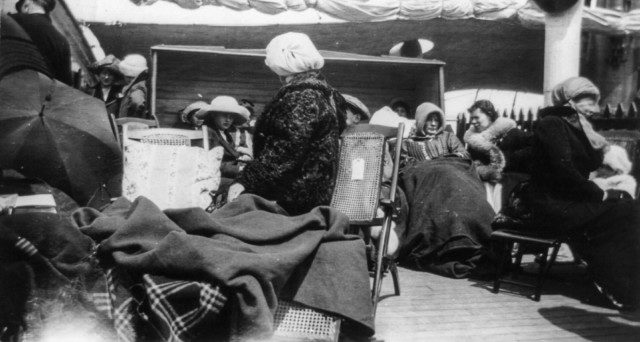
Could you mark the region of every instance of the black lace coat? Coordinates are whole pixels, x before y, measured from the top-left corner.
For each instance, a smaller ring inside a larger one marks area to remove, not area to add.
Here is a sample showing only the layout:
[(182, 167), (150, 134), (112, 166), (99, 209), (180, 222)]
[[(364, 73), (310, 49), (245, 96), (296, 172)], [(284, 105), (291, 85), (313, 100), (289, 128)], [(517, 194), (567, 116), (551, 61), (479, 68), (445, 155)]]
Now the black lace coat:
[(273, 100), (268, 104), (256, 123), (254, 139), (254, 160), (247, 165), (237, 181), (245, 187), (246, 191), (277, 202), (291, 214), (295, 215), (306, 212), (318, 205), (328, 205), (331, 199), (337, 171), (339, 151), (339, 137), (345, 126), (344, 100), (340, 94), (327, 83), (319, 72), (313, 71), (297, 75), (281, 88)]

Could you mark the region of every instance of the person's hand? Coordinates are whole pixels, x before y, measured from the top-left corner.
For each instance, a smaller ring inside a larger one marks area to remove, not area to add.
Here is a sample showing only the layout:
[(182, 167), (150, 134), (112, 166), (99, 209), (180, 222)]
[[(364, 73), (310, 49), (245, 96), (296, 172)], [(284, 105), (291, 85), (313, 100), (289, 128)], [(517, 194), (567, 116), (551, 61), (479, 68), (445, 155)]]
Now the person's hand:
[(240, 146), (241, 147), (237, 147), (236, 150), (237, 152), (244, 155), (250, 156), (252, 155), (252, 151), (248, 147), (244, 147)]
[(247, 162), (252, 160), (252, 157), (248, 155), (242, 155), (237, 159), (240, 161)]
[(239, 183), (234, 183), (236, 184), (231, 185), (228, 191), (227, 202), (228, 203), (234, 201), (245, 189), (243, 185)]

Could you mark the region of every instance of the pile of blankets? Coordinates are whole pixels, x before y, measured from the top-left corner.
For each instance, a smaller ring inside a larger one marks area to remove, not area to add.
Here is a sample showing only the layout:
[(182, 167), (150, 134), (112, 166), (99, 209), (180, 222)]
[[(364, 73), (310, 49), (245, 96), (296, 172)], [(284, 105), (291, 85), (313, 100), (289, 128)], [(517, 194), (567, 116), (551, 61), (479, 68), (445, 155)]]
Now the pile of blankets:
[[(125, 340), (158, 337), (165, 340), (192, 340), (206, 337), (214, 340), (267, 338), (274, 332), (273, 317), (279, 299), (297, 302), (344, 319), (343, 330), (368, 337), (373, 334), (373, 319), (364, 243), (360, 238), (342, 233), (348, 225), (347, 217), (328, 207), (318, 207), (303, 215), (289, 216), (275, 203), (254, 195), (242, 195), (237, 200), (210, 214), (199, 208), (160, 211), (150, 200), (141, 197), (132, 203), (124, 199), (118, 200), (101, 212), (90, 208), (81, 208), (68, 217), (47, 218), (50, 231), (67, 231), (65, 240), (58, 240), (59, 234), (50, 234), (34, 243), (34, 249), (63, 248), (66, 262), (77, 266), (62, 265), (74, 272), (69, 274), (70, 283), (77, 284), (89, 278), (93, 279), (91, 285), (76, 287), (98, 302), (95, 311), (114, 321), (118, 336)], [(105, 277), (86, 276), (98, 273)]]

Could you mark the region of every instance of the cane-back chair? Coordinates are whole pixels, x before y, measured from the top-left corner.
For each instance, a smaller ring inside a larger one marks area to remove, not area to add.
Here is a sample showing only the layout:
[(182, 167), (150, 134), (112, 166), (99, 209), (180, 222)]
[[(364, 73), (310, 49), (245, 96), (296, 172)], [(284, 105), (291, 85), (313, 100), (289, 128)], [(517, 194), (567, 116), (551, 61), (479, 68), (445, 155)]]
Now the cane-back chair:
[(274, 316), (274, 325), (275, 329), (274, 334), (273, 341), (314, 341), (337, 342), (340, 334), (341, 318), (292, 302), (279, 300), (277, 309)]
[(125, 124), (123, 127), (123, 144), (129, 139), (134, 140), (149, 144), (158, 145), (187, 146), (192, 146), (192, 140), (202, 141), (202, 146), (205, 150), (209, 150), (209, 143), (207, 126), (203, 125), (199, 130), (192, 130), (169, 128), (141, 129), (138, 127), (133, 128), (131, 124)]
[[(371, 131), (364, 129), (343, 135), (340, 151), (338, 173), (331, 206), (347, 215), (353, 227), (366, 227), (374, 225), (382, 225), (382, 230), (378, 242), (374, 272), (374, 282), (372, 290), (372, 299), (375, 313), (379, 297), (382, 277), (384, 272), (383, 268), (386, 264), (392, 275), (396, 295), (400, 294), (396, 264), (386, 255), (393, 213), (393, 206), (398, 178), (398, 170), (401, 141), (405, 126), (401, 124), (397, 130), (385, 128)], [(340, 331), (340, 318), (291, 302), (280, 300), (274, 319), (275, 333), (274, 338), (279, 341), (298, 341), (302, 340), (325, 341), (337, 341)], [(389, 137), (395, 137), (396, 131), (399, 142), (396, 148), (390, 198), (381, 199), (381, 192), (385, 151)], [(384, 214), (382, 218), (377, 217), (378, 206), (382, 206)]]
[[(144, 196), (151, 200), (161, 209), (191, 207), (198, 207), (207, 208), (211, 203), (210, 192), (218, 189), (220, 181), (220, 167), (223, 151), (220, 146), (209, 151), (209, 142), (206, 125), (198, 130), (190, 130), (163, 128), (154, 128), (146, 129), (126, 124), (123, 127), (123, 176), (122, 193), (127, 199), (132, 200), (139, 196)], [(201, 140), (204, 148), (192, 145), (200, 144)]]
[(114, 134), (119, 145), (122, 147), (122, 142), (121, 140), (123, 127), (126, 125), (130, 128), (134, 127), (144, 129), (152, 128), (156, 128), (160, 127), (159, 123), (157, 119), (144, 119), (133, 117), (127, 117), (117, 118), (112, 114), (110, 114), (112, 128), (114, 129)]
[[(380, 293), (382, 278), (385, 268), (389, 268), (394, 285), (395, 294), (400, 296), (400, 290), (396, 265), (393, 259), (386, 255), (391, 229), (392, 218), (396, 213), (394, 208), (395, 196), (397, 188), (400, 152), (405, 125), (401, 123), (398, 127), (396, 135), (395, 150), (393, 155), (394, 159), (389, 198), (381, 198), (383, 172), (388, 136), (376, 131), (361, 131), (347, 134), (343, 136), (341, 145), (337, 179), (331, 206), (349, 217), (351, 225), (363, 227), (382, 225), (382, 229), (377, 244), (372, 293), (372, 298), (375, 316)], [(382, 218), (377, 217), (377, 210), (381, 206), (384, 214)]]

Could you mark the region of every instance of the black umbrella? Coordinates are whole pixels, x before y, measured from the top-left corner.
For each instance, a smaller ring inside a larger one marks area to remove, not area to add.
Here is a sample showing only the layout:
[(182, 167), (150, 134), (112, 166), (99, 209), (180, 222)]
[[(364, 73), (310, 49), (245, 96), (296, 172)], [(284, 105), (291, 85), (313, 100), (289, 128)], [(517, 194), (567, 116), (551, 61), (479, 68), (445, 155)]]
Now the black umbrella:
[(7, 75), (0, 80), (0, 169), (14, 169), (27, 176), (40, 179), (65, 192), (83, 206), (100, 187), (115, 188), (122, 167), (120, 151), (110, 127), (105, 107), (103, 102), (33, 70), (23, 70)]

